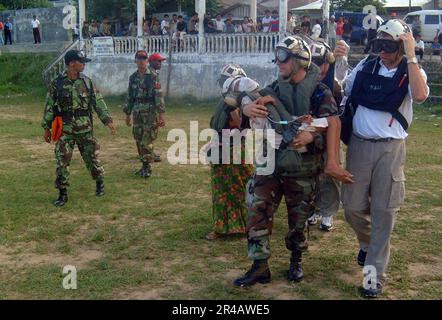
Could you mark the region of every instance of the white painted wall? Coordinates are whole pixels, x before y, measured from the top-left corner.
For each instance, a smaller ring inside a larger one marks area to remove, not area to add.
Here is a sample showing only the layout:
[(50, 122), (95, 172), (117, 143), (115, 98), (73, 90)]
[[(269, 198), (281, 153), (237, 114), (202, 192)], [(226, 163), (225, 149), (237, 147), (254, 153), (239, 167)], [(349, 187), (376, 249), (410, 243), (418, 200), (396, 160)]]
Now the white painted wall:
[[(226, 64), (232, 62), (241, 65), (249, 76), (259, 82), (261, 86), (269, 85), (277, 76), (277, 68), (272, 62), (273, 54), (221, 55), (209, 55), (181, 54), (172, 58), (172, 72), (170, 88), (170, 97), (181, 97), (190, 95), (200, 99), (205, 99), (219, 96), (221, 90), (217, 84), (220, 69)], [(91, 62), (86, 65), (85, 74), (92, 78), (103, 95), (118, 95), (127, 93), (128, 81), (130, 75), (137, 70), (132, 55), (128, 56), (108, 57), (93, 57)], [(163, 65), (160, 75), (164, 93), (166, 90), (167, 73), (169, 64), (167, 60), (163, 63)]]

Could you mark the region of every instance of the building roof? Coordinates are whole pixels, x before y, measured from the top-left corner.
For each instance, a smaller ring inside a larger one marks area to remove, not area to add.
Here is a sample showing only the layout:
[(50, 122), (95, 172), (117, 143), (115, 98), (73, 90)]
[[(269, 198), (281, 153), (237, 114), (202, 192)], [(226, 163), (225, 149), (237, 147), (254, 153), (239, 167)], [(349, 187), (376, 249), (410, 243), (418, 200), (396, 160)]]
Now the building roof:
[(301, 6), (297, 6), (290, 9), (291, 10), (295, 11), (312, 10), (321, 10), (323, 6), (323, 2), (322, 0), (318, 0), (311, 3)]
[[(386, 8), (401, 8), (405, 7), (408, 8), (409, 6), (409, 1), (405, 0), (386, 0), (386, 2), (384, 6)], [(433, 0), (412, 0), (411, 2), (411, 6), (414, 7), (421, 7), (431, 2), (433, 2)]]

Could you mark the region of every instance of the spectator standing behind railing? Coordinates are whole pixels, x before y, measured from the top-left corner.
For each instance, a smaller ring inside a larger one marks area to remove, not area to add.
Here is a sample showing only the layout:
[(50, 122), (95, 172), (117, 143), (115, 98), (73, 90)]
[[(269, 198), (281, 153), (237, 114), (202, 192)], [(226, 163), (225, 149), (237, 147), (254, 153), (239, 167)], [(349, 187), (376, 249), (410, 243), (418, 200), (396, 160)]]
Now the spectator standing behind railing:
[(12, 44), (12, 34), (13, 26), (11, 22), (10, 23), (10, 18), (6, 18), (6, 22), (4, 25), (4, 44), (7, 45), (8, 39), (10, 44), (11, 46)]
[(84, 21), (83, 23), (82, 30), (82, 35), (83, 39), (88, 39), (92, 37), (90, 37), (89, 28), (89, 23), (88, 21)]
[(215, 23), (216, 32), (223, 32), (225, 27), (225, 23), (226, 22), (222, 21), (221, 15), (217, 14), (219, 15), (216, 16)]
[(337, 22), (336, 25), (336, 41), (343, 40), (343, 34), (344, 30), (343, 28), (344, 24), (343, 19), (342, 17), (339, 17)]
[(34, 14), (33, 19), (31, 22), (33, 30), (34, 41), (34, 45), (35, 44), (41, 43), (40, 31), (39, 26), (40, 28), (40, 21), (38, 20), (36, 14), (35, 16)]
[(99, 26), (96, 20), (92, 20), (91, 25), (89, 27), (89, 31), (90, 37), (100, 37)]
[(249, 20), (252, 20), (248, 18), (250, 17), (245, 17), (241, 25), (242, 27), (242, 31), (245, 33), (251, 33), (253, 28), (253, 23)]
[(173, 35), (177, 30), (178, 16), (177, 14), (173, 14), (172, 17), (172, 19), (169, 24), (169, 29), (171, 34)]
[(130, 23), (128, 32), (128, 36), (132, 37), (136, 37), (137, 35), (137, 21), (136, 17), (133, 21), (133, 22)]
[(227, 20), (225, 21), (225, 25), (224, 32), (227, 33), (235, 33), (235, 27), (232, 21), (231, 20)]
[(311, 35), (312, 39), (316, 40), (320, 37), (322, 30), (319, 19), (318, 19), (314, 22), (316, 22), (312, 29), (312, 33)]
[(415, 37), (417, 36), (415, 35), (421, 34), (421, 24), (419, 15), (416, 15), (413, 20), (412, 25), (412, 32)]
[[(218, 32), (216, 27), (216, 25), (212, 19), (210, 13), (206, 13), (203, 21), (204, 32), (208, 34)], [(221, 31), (223, 30), (219, 31), (219, 32), (223, 32)]]
[(2, 19), (0, 16), (0, 45), (3, 45), (4, 40), (3, 37), (4, 25), (2, 21)]
[(416, 34), (415, 37), (415, 52), (416, 56), (420, 57), (420, 60), (424, 59), (423, 58), (425, 46), (423, 41), (421, 40), (421, 36), (420, 34)]
[(345, 42), (349, 45), (350, 45), (350, 41), (352, 32), (352, 25), (348, 17), (344, 18), (343, 33), (342, 37)]
[(302, 18), (301, 29), (301, 33), (305, 35), (310, 35), (311, 28), (311, 24), (309, 18), (307, 16), (303, 16)]
[(152, 20), (150, 19), (148, 19), (143, 22), (143, 36), (149, 36), (151, 33), (151, 28)]
[(198, 34), (198, 30), (197, 30), (196, 26), (198, 22), (198, 13), (194, 13), (188, 23), (188, 33), (191, 34)]
[(279, 32), (279, 17), (278, 12), (279, 11), (276, 10), (272, 11), (272, 20), (270, 22), (270, 32), (274, 33)]
[(330, 18), (328, 26), (328, 39), (330, 47), (334, 50), (335, 46), (336, 46), (337, 34), (337, 24), (335, 21), (335, 17), (333, 14)]
[(152, 23), (151, 34), (151, 35), (156, 36), (161, 35), (161, 26), (159, 20), (155, 19), (154, 19)]
[(269, 10), (265, 10), (265, 15), (262, 19), (262, 32), (267, 33), (270, 31), (270, 24), (272, 20), (272, 18)]
[(287, 18), (287, 22), (286, 31), (293, 34), (296, 26), (296, 20), (292, 13), (293, 12), (288, 12)]
[(168, 35), (170, 30), (169, 15), (167, 14), (165, 14), (162, 21), (160, 26), (161, 28), (161, 35)]
[(185, 45), (184, 38), (187, 33), (187, 25), (185, 21), (183, 19), (182, 15), (178, 15), (178, 20), (176, 24), (176, 30), (174, 34), (173, 35), (173, 45), (175, 48), (178, 47), (178, 51), (183, 50), (185, 49)]
[(99, 28), (99, 32), (101, 36), (112, 36), (112, 30), (111, 32), (112, 27), (107, 17), (105, 17)]

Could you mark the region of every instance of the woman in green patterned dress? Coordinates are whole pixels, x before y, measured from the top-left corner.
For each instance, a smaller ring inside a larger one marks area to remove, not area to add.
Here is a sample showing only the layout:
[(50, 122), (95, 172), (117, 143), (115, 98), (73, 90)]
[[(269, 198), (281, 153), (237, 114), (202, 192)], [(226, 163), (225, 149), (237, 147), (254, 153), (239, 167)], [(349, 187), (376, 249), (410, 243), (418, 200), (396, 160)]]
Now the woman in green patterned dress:
[[(241, 164), (214, 164), (211, 165), (212, 205), (212, 210), (214, 222), (214, 230), (205, 237), (209, 240), (212, 240), (224, 236), (239, 234), (245, 235), (247, 218), (247, 210), (245, 202), (246, 188), (247, 183), (253, 174), (253, 165), (244, 163), (244, 145), (242, 141), (241, 150)], [(238, 119), (232, 120), (232, 112), (229, 124), (231, 129), (238, 128)], [(233, 162), (233, 148), (232, 146), (230, 151), (231, 157), (231, 163)], [(235, 110), (233, 117), (239, 116)]]

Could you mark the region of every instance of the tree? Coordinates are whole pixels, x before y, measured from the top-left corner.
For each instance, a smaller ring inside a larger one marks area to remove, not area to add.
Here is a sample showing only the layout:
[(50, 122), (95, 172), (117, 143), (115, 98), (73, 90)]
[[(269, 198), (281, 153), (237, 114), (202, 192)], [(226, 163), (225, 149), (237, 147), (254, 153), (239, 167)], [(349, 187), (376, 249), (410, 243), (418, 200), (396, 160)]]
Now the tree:
[(7, 10), (16, 10), (32, 8), (41, 8), (50, 7), (51, 3), (47, 0), (0, 0), (0, 11), (2, 7)]
[(386, 0), (331, 0), (331, 11), (343, 11), (358, 12), (362, 12), (362, 8), (367, 5), (372, 5), (376, 7), (378, 15), (379, 14), (384, 14), (386, 11), (384, 7)]

